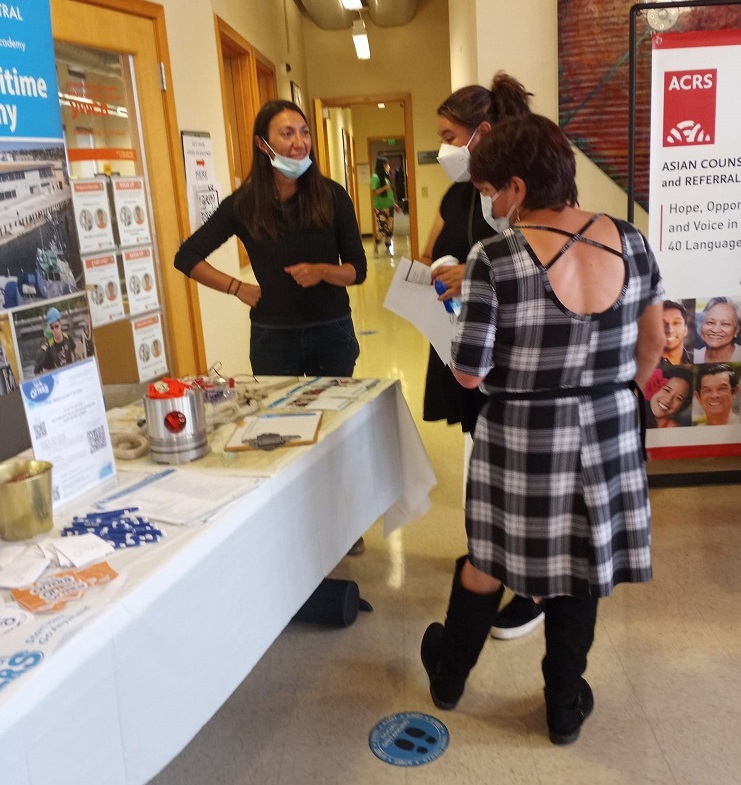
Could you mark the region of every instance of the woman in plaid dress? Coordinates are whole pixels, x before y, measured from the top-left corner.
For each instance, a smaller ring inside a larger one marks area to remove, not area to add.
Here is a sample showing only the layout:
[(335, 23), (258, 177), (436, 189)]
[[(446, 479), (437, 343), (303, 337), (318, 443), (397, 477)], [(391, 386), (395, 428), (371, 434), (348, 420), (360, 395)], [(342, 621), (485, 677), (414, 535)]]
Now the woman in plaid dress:
[(594, 705), (591, 689), (582, 676), (594, 634), (598, 598), (609, 595), (617, 583), (650, 580), (650, 514), (636, 391), (642, 388), (659, 361), (664, 342), (662, 312), (664, 292), (656, 262), (643, 236), (631, 224), (577, 208), (574, 153), (562, 131), (546, 117), (528, 115), (499, 122), (473, 152), (470, 177), (482, 194), (491, 196), (494, 217), (513, 215), (513, 227), (471, 248), (462, 289), (463, 308), (453, 342), (452, 373), (465, 388), (480, 386), (490, 396), (477, 421), (467, 489), (466, 514), (469, 554), (458, 561), (445, 625), (431, 624), (421, 645), (433, 700), (439, 708), (454, 709), (482, 647), (505, 583), (519, 594), (544, 597), (546, 650), (543, 669), (549, 738), (558, 745), (573, 742)]

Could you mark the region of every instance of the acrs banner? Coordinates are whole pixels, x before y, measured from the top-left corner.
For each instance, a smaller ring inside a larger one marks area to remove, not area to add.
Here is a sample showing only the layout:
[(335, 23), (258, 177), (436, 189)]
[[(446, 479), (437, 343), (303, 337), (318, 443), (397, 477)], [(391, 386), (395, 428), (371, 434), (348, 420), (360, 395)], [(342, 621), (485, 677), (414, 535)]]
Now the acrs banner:
[(741, 102), (738, 98), (741, 69), (741, 29), (657, 34), (653, 36), (650, 192), (649, 197), (649, 240), (659, 262), (669, 299), (664, 303), (665, 345), (663, 357), (647, 389), (648, 446), (653, 457), (741, 455), (741, 388), (741, 338), (739, 331), (741, 304)]
[(657, 35), (653, 37), (652, 113), (649, 240), (658, 258), (668, 293), (675, 298), (741, 294), (741, 105), (739, 98), (741, 64), (741, 30), (721, 30)]

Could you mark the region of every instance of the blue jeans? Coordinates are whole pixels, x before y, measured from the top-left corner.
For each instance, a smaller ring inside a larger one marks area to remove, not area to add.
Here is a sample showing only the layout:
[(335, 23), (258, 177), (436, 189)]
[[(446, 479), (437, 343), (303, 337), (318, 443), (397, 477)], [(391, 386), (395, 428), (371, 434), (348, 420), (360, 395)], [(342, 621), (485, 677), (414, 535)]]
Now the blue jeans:
[(253, 375), (304, 376), (324, 376), (351, 377), (359, 352), (359, 345), (355, 335), (351, 316), (334, 322), (307, 327), (293, 328), (272, 328), (251, 324), (250, 358)]

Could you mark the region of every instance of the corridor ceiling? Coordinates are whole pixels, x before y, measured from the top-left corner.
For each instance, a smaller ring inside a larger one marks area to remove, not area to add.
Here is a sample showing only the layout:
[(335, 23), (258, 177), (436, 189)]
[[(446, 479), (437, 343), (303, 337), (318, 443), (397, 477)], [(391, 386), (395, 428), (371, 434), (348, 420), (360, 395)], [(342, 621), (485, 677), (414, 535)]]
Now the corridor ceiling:
[[(407, 24), (411, 22), (418, 10), (419, 0), (362, 0), (363, 6), (362, 14), (367, 16), (373, 24), (379, 27), (393, 27)], [(296, 0), (298, 7), (320, 28), (326, 30), (333, 30), (350, 29), (354, 20), (358, 18), (358, 11), (347, 11), (343, 9), (340, 0)]]

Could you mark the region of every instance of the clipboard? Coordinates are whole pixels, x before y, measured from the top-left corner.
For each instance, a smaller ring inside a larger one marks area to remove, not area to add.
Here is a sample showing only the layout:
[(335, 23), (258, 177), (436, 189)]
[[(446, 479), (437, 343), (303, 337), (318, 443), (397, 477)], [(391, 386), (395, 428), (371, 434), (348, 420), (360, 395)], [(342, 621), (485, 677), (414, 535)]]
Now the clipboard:
[[(225, 451), (245, 451), (259, 449), (271, 449), (278, 446), (295, 446), (311, 444), (316, 442), (322, 418), (322, 411), (301, 411), (299, 412), (266, 412), (247, 417), (240, 421), (224, 448)], [(271, 446), (260, 446), (258, 442), (273, 436), (279, 437), (278, 443)]]

